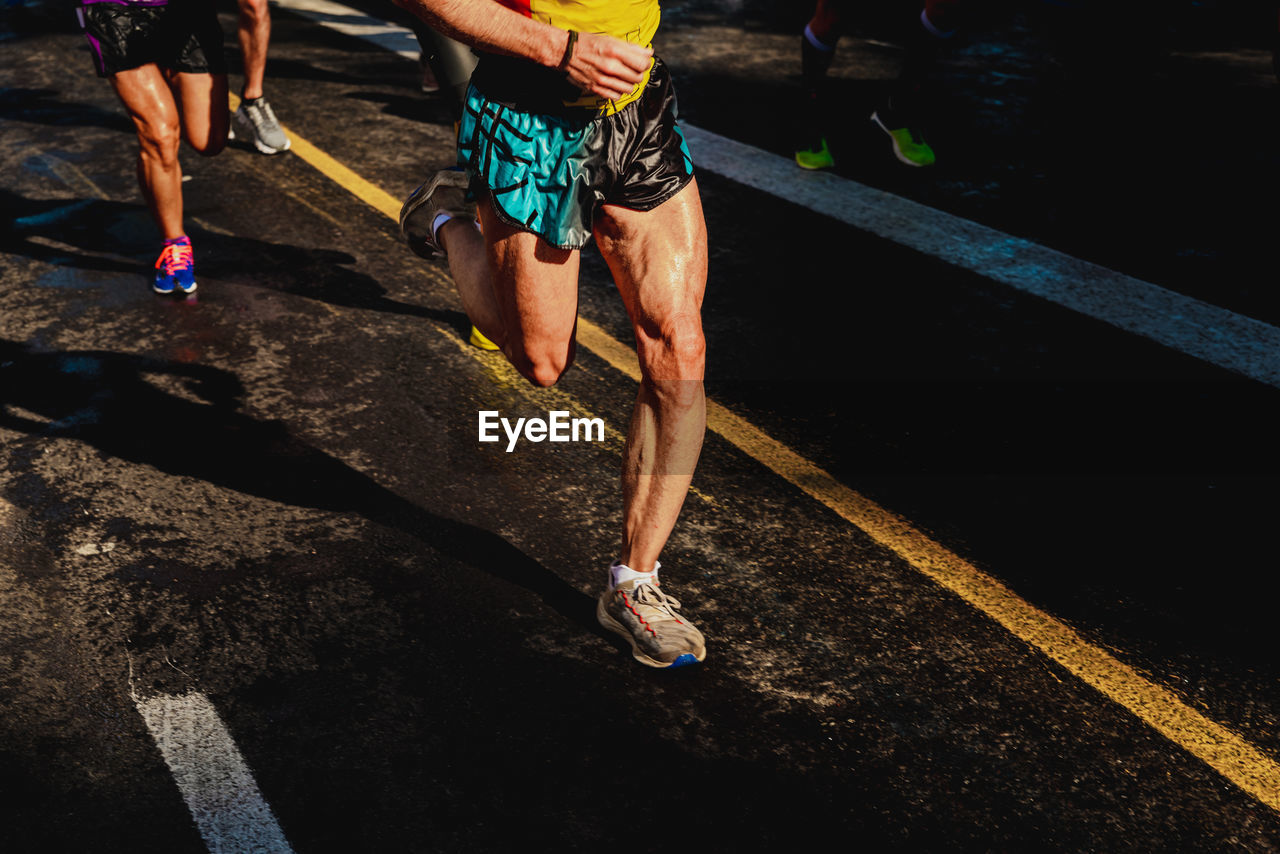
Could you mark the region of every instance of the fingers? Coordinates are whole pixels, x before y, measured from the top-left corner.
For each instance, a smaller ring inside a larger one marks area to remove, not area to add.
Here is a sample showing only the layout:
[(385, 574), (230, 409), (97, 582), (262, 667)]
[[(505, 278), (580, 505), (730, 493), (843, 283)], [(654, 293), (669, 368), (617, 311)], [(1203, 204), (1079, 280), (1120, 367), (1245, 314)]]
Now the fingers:
[(571, 70), (570, 77), (583, 88), (595, 94), (612, 100), (624, 97), (632, 92), (643, 80), (647, 64), (638, 71), (630, 66), (614, 61), (602, 63), (577, 79)]
[(652, 61), (652, 49), (603, 35), (581, 33), (568, 69), (570, 79), (581, 88), (598, 96), (614, 100), (625, 97), (641, 82)]
[(624, 98), (631, 93), (639, 82), (638, 78), (633, 82), (628, 82), (622, 79), (609, 77), (611, 78), (602, 78), (589, 86), (588, 91), (598, 96), (611, 100), (618, 100)]
[(641, 78), (650, 65), (653, 52), (651, 48), (619, 40), (612, 40), (608, 46), (617, 60), (624, 66), (636, 73), (636, 83)]

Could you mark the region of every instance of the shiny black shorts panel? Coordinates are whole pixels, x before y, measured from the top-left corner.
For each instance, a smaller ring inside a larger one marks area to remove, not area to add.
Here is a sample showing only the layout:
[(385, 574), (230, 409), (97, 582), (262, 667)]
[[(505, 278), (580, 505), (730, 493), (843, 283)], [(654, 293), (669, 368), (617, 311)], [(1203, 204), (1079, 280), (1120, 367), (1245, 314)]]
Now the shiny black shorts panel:
[(215, 6), (206, 0), (178, 0), (169, 5), (149, 6), (102, 2), (86, 3), (77, 9), (82, 29), (92, 50), (98, 74), (103, 77), (151, 63), (177, 72), (227, 74), (227, 66), (223, 50), (223, 34), (216, 16)]

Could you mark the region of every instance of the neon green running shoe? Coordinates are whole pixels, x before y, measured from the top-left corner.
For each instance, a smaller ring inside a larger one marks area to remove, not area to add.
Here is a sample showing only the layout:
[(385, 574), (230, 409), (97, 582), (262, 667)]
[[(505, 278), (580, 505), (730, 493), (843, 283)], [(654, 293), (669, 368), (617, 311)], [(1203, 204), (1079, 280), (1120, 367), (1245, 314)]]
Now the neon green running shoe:
[(912, 167), (925, 167), (934, 165), (936, 161), (934, 152), (919, 133), (907, 126), (891, 129), (880, 117), (878, 110), (871, 115), (871, 121), (879, 127), (891, 139), (895, 156), (901, 162)]
[(811, 170), (816, 170), (833, 167), (835, 162), (824, 137), (817, 137), (816, 144), (812, 148), (795, 151), (795, 158), (797, 165), (804, 169)]

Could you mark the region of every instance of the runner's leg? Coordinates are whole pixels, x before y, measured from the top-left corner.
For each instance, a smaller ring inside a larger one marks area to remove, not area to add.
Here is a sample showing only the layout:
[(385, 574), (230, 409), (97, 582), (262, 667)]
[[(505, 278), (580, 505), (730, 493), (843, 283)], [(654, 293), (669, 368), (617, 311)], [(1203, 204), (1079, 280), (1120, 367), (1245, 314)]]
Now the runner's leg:
[(630, 425), (623, 467), (624, 526), (620, 561), (639, 573), (652, 570), (673, 528), (690, 485), (703, 440), (706, 419), (703, 380), (705, 345), (700, 316), (707, 271), (707, 237), (696, 181), (691, 181), (679, 193), (651, 211), (641, 212), (610, 205), (603, 206), (595, 224), (595, 239), (613, 275), (633, 323), (642, 378)]
[(803, 91), (798, 114), (799, 132), (795, 156), (798, 165), (807, 169), (820, 169), (835, 166), (835, 161), (825, 137), (826, 79), (843, 26), (846, 2), (842, 0), (818, 0), (815, 10), (801, 36), (801, 66)]
[(486, 337), (499, 346), (517, 370), (537, 386), (552, 386), (573, 361), (579, 258), (578, 251), (557, 249), (536, 236), (509, 226), (497, 216), (488, 200), (482, 199), (477, 205), (484, 236), (468, 220), (458, 217), (442, 225), (437, 235), (447, 255), (452, 276), (468, 316)]
[(111, 75), (110, 80), (134, 124), (140, 146), (137, 168), (138, 179), (144, 197), (166, 240), (183, 235), (183, 207), (180, 165), (178, 155), (181, 135), (178, 105), (162, 71), (152, 63)]
[(229, 124), (228, 83), (226, 75), (219, 74), (174, 72), (166, 71), (166, 76), (180, 106), (183, 135), (192, 148), (202, 155), (213, 156), (222, 151), (226, 144)]
[(262, 97), (271, 26), (271, 20), (267, 0), (239, 0), (238, 38), (243, 58), (244, 85), (241, 93), (243, 98), (252, 99)]

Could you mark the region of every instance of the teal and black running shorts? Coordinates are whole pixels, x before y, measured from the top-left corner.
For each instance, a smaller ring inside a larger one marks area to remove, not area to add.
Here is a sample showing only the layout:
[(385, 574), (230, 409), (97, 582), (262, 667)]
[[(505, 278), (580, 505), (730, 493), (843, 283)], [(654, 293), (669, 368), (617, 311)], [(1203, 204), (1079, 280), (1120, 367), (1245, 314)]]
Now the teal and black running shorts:
[(508, 224), (536, 234), (550, 244), (563, 249), (579, 249), (590, 240), (595, 209), (599, 204), (612, 204), (640, 211), (651, 210), (679, 192), (693, 177), (692, 161), (677, 122), (676, 94), (664, 65), (656, 59), (644, 95), (611, 115), (599, 115), (572, 108), (559, 108), (546, 98), (537, 104), (521, 97), (496, 99), (503, 87), (486, 82), (495, 78), (492, 67), (505, 58), (484, 56), (472, 80), (459, 129), (458, 163), (469, 172), (473, 194), (488, 194), (498, 215)]

